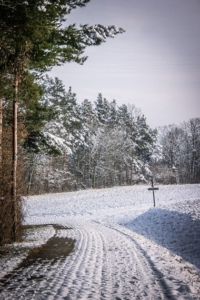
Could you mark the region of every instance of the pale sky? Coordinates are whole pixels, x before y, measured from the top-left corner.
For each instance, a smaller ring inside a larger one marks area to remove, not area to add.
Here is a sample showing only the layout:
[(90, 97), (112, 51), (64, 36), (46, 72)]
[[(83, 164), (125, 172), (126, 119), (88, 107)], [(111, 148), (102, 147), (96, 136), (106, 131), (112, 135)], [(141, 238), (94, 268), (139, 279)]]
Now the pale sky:
[(78, 104), (85, 99), (96, 101), (98, 93), (102, 93), (103, 97), (110, 101), (115, 99), (118, 105), (130, 103), (141, 109), (146, 118), (148, 123), (152, 128), (173, 123), (177, 125), (194, 117), (200, 117), (200, 0), (91, 0), (85, 8), (73, 10), (67, 19), (66, 24), (93, 24), (114, 25), (125, 28), (126, 32), (118, 35), (113, 39), (109, 38), (106, 43), (96, 47), (88, 47), (85, 54), (89, 56), (83, 66), (73, 63), (54, 68), (49, 75), (61, 79), (65, 85), (67, 90), (71, 86), (73, 91), (77, 96)]

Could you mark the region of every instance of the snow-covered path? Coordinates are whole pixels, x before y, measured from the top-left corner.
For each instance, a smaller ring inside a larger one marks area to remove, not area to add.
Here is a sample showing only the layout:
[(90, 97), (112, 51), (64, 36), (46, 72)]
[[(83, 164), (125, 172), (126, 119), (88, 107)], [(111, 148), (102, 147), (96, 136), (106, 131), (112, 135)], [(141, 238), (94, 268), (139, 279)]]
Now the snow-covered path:
[[(200, 279), (199, 274), (200, 258), (200, 200), (200, 185), (187, 185), (183, 186), (161, 186), (156, 195), (157, 208), (152, 208), (152, 195), (145, 186), (117, 188), (103, 190), (85, 191), (63, 194), (46, 195), (30, 197), (27, 201), (27, 224), (59, 224), (72, 229), (59, 228), (56, 233), (57, 237), (75, 240), (75, 249), (67, 258), (60, 257), (54, 261), (48, 260), (36, 260), (32, 264), (14, 271), (4, 284), (1, 294), (0, 299), (103, 299), (128, 299), (200, 299)], [(187, 232), (183, 232), (184, 227)], [(188, 239), (190, 244), (188, 249)]]

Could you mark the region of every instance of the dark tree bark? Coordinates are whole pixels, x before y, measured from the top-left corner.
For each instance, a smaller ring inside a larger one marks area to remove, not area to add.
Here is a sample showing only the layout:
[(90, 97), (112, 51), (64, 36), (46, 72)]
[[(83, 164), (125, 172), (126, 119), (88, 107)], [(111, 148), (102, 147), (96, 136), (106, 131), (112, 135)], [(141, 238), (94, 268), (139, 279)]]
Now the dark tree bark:
[(18, 101), (18, 86), (19, 82), (17, 74), (15, 76), (14, 88), (14, 92), (13, 111), (13, 147), (12, 166), (12, 187), (11, 194), (12, 192), (13, 212), (13, 226), (12, 230), (13, 236), (14, 241), (16, 241), (17, 237), (18, 211), (17, 206), (17, 158), (18, 150), (17, 152), (18, 145), (17, 126), (17, 121)]

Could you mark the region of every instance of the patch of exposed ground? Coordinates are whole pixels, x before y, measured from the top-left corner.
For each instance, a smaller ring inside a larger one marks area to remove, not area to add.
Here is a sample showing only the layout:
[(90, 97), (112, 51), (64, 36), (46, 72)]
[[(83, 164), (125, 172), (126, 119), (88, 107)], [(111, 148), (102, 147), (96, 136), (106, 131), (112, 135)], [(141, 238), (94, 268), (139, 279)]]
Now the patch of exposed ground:
[[(28, 256), (11, 272), (3, 277), (0, 281), (1, 287), (5, 287), (9, 283), (9, 279), (15, 277), (14, 273), (19, 270), (25, 268), (31, 267), (34, 263), (38, 262), (42, 264), (42, 265), (51, 263), (51, 265), (55, 264), (58, 260), (64, 260), (69, 254), (73, 252), (75, 244), (75, 240), (69, 238), (57, 237), (56, 235), (58, 231), (70, 229), (59, 225), (52, 225), (56, 231), (56, 234), (46, 242), (46, 243), (39, 247), (30, 250)], [(33, 226), (27, 226), (26, 229), (29, 229)], [(17, 280), (17, 275), (15, 279)], [(45, 226), (43, 225), (38, 225), (41, 226)]]
[(33, 264), (34, 261), (39, 260), (44, 262), (47, 261), (52, 261), (52, 263), (55, 263), (58, 259), (65, 258), (73, 251), (75, 242), (74, 240), (67, 238), (62, 238), (54, 236), (47, 243), (40, 247), (31, 250), (28, 256), (18, 267), (18, 269), (22, 267), (27, 267)]

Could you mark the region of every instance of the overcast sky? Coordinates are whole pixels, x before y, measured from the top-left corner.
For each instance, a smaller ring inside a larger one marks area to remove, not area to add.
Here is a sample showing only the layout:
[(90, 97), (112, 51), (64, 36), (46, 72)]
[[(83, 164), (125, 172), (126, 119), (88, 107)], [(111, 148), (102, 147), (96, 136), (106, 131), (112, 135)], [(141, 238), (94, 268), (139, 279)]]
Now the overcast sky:
[(92, 0), (85, 8), (73, 10), (68, 17), (66, 24), (76, 23), (81, 24), (91, 24), (115, 25), (124, 28), (126, 32), (117, 36), (113, 39), (109, 39), (101, 46), (87, 48), (86, 53), (89, 57), (83, 66), (73, 63), (60, 67), (55, 67), (49, 76), (56, 76), (62, 80), (67, 90), (70, 85), (73, 92), (77, 94), (77, 100), (80, 104), (85, 98), (93, 102), (97, 99), (98, 93), (102, 93), (103, 97), (110, 101), (115, 99), (118, 105), (130, 103), (141, 109), (147, 119), (147, 123), (153, 128), (159, 126), (171, 124), (179, 124), (194, 117), (200, 117), (200, 0)]

